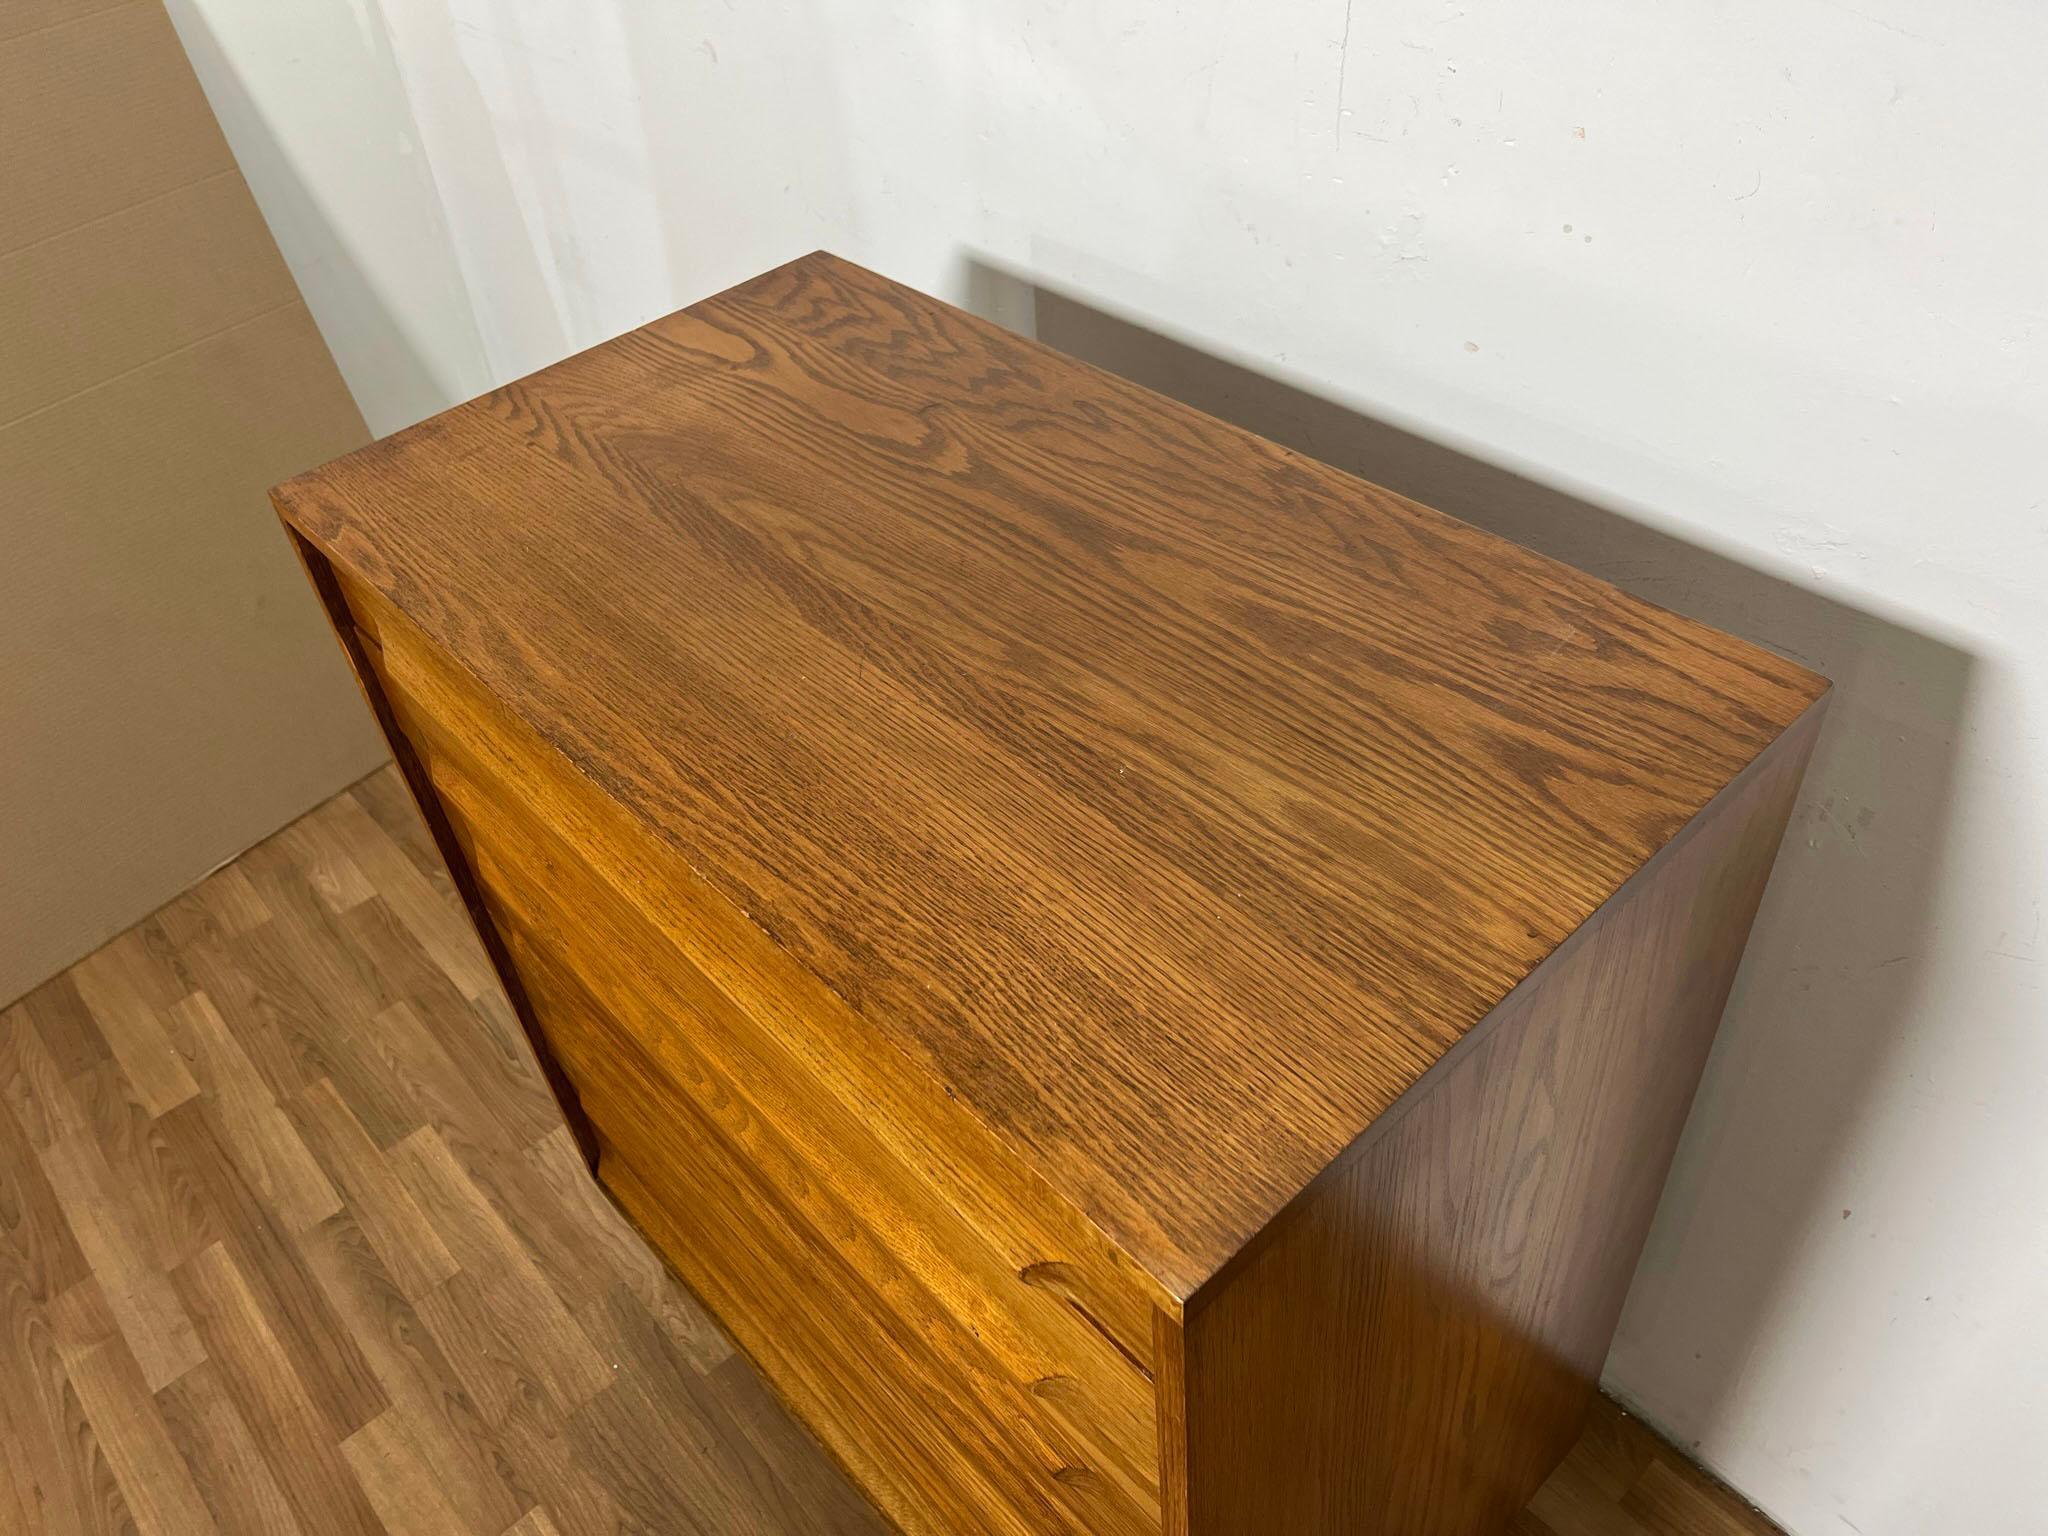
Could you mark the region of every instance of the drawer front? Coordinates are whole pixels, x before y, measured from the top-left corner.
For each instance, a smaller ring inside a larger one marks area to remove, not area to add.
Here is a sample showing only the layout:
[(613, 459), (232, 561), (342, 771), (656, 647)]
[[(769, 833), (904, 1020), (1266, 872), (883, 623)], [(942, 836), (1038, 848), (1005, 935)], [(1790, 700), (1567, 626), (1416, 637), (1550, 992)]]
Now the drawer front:
[(1052, 1245), (996, 1202), (964, 1202), (928, 1168), (906, 1161), (880, 1131), (889, 1123), (856, 1078), (837, 1078), (708, 976), (690, 955), (498, 770), (513, 744), (478, 740), (487, 716), (470, 698), (455, 721), (449, 705), (471, 685), (448, 674), (410, 627), (356, 599), (363, 654), (408, 750), (466, 855), (472, 876), (524, 985), (529, 1006), (603, 1142), (600, 1177), (807, 1420), (895, 1517), (914, 1529), (963, 1530), (1003, 1515), (1001, 1530), (1113, 1532), (1159, 1529), (1158, 1448), (1149, 1338), (1136, 1338), (1130, 1293), (1086, 1250)]
[[(683, 969), (657, 979), (614, 968), (628, 918), (558, 861), (507, 867), (500, 854), (520, 842), (500, 824), (495, 836), (477, 832), (478, 809), (457, 775), (438, 762), (437, 789), (467, 847), (493, 920), (514, 954), (532, 1006), (599, 1131), (622, 1154), (644, 1186), (690, 1211), (747, 1183), (778, 1194), (773, 1211), (758, 1192), (740, 1199), (738, 1220), (771, 1219), (810, 1236), (813, 1254), (829, 1253), (860, 1277), (859, 1298), (903, 1360), (937, 1366), (966, 1401), (1017, 1427), (1031, 1444), (1012, 1447), (1057, 1480), (1076, 1487), (1101, 1482), (1138, 1510), (1157, 1503), (1151, 1380), (1057, 1294), (1019, 1278), (925, 1187), (908, 1180), (858, 1127), (834, 1125), (833, 1106), (762, 1062), (757, 1073), (721, 1071), (701, 1042), (727, 1034), (731, 1004)], [(687, 1277), (715, 1256), (690, 1250), (676, 1256)], [(595, 942), (615, 958), (600, 967), (579, 960)], [(789, 1277), (809, 1290), (815, 1266), (806, 1261)], [(770, 1240), (757, 1232), (742, 1249), (758, 1253)], [(739, 1332), (739, 1318), (712, 1302)]]
[(562, 1039), (564, 1059), (601, 1137), (600, 1178), (778, 1388), (885, 1510), (912, 1531), (1156, 1533), (1159, 1515), (1113, 1482), (1073, 1425), (1015, 1386), (1001, 1362), (936, 1301), (901, 1256), (846, 1216), (829, 1232), (822, 1230), (816, 1190), (792, 1190), (735, 1149), (698, 1099), (670, 1093), (661, 1068), (569, 978), (554, 970), (520, 937), (512, 941), (537, 978), (532, 1003)]

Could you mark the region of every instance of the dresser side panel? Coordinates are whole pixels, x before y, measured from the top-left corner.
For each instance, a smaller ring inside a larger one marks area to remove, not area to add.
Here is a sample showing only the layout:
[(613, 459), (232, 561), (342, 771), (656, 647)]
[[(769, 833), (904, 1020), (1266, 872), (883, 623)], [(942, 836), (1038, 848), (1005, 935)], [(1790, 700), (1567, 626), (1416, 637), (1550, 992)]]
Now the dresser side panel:
[(1776, 742), (1485, 1023), (1189, 1305), (1186, 1322), (1187, 1493), (1191, 1536), (1387, 1531), (1409, 1536), (1478, 1536), (1503, 1530), (1578, 1435), (1819, 725), (1818, 704)]

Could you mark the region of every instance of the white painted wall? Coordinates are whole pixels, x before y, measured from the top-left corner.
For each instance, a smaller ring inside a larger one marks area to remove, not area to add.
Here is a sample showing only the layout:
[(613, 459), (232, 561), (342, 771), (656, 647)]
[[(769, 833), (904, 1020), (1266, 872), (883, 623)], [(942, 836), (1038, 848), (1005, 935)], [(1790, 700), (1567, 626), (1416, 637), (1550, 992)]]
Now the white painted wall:
[(1421, 0), (1059, 4), (1053, 0), (168, 0), (281, 242), (372, 425), (385, 430), (819, 245), (957, 299), (1800, 658), (1836, 677), (1841, 690), (1608, 1370), (1608, 1381), (1801, 1536), (2039, 1536), (2048, 1496), (2048, 1023), (2042, 921), (2048, 806), (2048, 209), (2048, 12), (2019, 0), (1724, 0), (1688, 5)]

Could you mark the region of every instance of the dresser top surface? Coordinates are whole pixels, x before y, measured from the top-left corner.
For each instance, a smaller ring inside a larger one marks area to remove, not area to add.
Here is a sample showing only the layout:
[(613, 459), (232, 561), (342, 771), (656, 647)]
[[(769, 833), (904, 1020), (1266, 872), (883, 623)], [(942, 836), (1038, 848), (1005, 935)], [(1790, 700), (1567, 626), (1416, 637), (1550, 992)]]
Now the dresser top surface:
[(795, 262), (352, 454), (279, 489), (280, 509), (317, 548), (367, 582), (865, 1019), (928, 1068), (1166, 1287), (1189, 1296), (1826, 690), (1822, 679), (1763, 650), (1629, 597), (1599, 581), (820, 254)]

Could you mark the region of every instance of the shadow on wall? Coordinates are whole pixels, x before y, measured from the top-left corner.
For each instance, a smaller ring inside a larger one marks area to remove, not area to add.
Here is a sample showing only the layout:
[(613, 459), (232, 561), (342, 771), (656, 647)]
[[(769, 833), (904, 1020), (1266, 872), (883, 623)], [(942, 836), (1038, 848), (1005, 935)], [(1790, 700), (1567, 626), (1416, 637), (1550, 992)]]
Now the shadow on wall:
[[(234, 50), (215, 24), (215, 7), (193, 0), (168, 0), (173, 23), (268, 225), (373, 435), (389, 433), (466, 398), (482, 386), (485, 356), (459, 289), (435, 283), (435, 272), (456, 270), (445, 228), (436, 225), (421, 235), (437, 259), (427, 263), (414, 245), (406, 276), (423, 291), (437, 292), (444, 311), (451, 300), (464, 306), (464, 314), (444, 328), (462, 337), (459, 349), (412, 334), (397, 296), (384, 290), (356, 246), (381, 241), (388, 231), (343, 228), (302, 160), (313, 134), (307, 123), (274, 122), (259, 94), (241, 75)], [(349, 56), (324, 59), (322, 68), (403, 92), (380, 22), (365, 21), (360, 29), (348, 23)], [(375, 88), (364, 87), (360, 119), (322, 125), (323, 133), (370, 137), (396, 128), (372, 115), (390, 103)], [(375, 154), (384, 157), (383, 176), (411, 156), (379, 141)], [(393, 218), (418, 217), (418, 205), (393, 202)], [(409, 111), (401, 135), (409, 145), (419, 139)]]
[(1930, 637), (1214, 355), (971, 256), (962, 277), (969, 307), (1081, 359), (1597, 575), (1635, 595), (1788, 654), (1835, 680), (1836, 692), (1607, 1366), (1607, 1386), (1682, 1443), (1711, 1442), (1740, 1399), (1746, 1363), (1769, 1344), (1777, 1318), (1797, 1299), (1803, 1243), (1843, 1215), (1836, 1188), (1873, 1095), (1887, 1077), (1922, 999), (1935, 876), (1951, 803), (1954, 747), (1969, 688), (1970, 656)]

